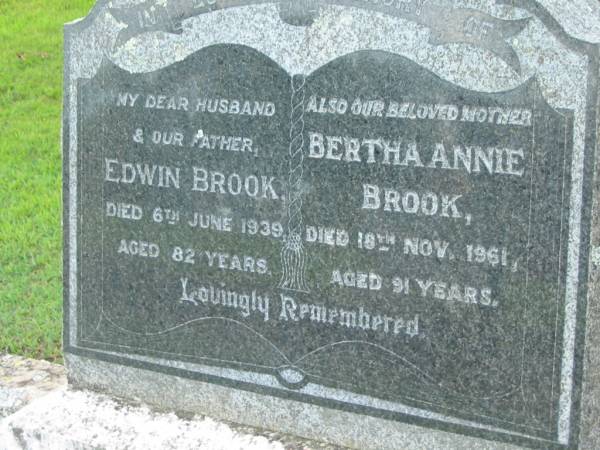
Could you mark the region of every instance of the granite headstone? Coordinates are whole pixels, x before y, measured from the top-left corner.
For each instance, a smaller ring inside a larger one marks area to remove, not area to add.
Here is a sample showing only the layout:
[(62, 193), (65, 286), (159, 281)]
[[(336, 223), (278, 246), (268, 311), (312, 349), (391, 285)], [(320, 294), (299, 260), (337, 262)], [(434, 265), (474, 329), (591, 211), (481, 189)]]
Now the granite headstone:
[[(65, 351), (72, 384), (143, 400), (162, 408), (202, 412), (227, 419), (362, 448), (423, 448), (522, 447), (598, 448), (599, 372), (596, 261), (600, 258), (593, 220), (598, 94), (598, 46), (570, 35), (549, 11), (555, 1), (345, 0), (299, 1), (213, 0), (100, 0), (85, 19), (66, 26), (64, 138), (65, 246)], [(585, 10), (573, 8), (565, 22), (585, 21)]]

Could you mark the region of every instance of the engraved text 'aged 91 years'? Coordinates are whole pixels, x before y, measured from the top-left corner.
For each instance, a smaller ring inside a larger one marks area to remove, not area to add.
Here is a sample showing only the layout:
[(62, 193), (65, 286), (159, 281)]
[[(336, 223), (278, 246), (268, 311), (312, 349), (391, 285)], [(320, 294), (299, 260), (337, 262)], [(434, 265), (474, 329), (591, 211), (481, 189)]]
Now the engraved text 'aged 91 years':
[(569, 37), (547, 11), (534, 1), (334, 0), (313, 1), (187, 0), (99, 1), (86, 20), (67, 26), (65, 86), (65, 185), (66, 353), (84, 357), (373, 417), (526, 446), (576, 447), (579, 432), (581, 372), (591, 220), (591, 182), (595, 145), (597, 47)]

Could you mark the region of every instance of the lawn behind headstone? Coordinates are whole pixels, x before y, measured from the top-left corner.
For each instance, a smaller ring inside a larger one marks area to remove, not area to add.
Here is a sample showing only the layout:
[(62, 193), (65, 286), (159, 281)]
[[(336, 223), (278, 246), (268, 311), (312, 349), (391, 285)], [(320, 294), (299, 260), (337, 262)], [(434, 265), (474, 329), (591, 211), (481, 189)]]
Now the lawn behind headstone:
[(94, 0), (0, 0), (0, 353), (7, 352), (57, 361), (61, 359), (62, 274), (61, 187), (61, 133), (63, 35), (62, 28), (64, 23), (86, 15)]

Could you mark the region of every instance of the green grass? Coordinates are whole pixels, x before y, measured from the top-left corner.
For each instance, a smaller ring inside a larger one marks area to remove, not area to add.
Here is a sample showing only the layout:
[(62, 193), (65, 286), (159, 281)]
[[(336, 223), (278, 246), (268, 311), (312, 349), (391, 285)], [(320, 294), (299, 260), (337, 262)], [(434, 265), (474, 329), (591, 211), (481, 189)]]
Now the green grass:
[(86, 15), (94, 0), (0, 0), (0, 351), (57, 361), (61, 359), (62, 305), (61, 159), (60, 140), (62, 97), (62, 27), (64, 23)]

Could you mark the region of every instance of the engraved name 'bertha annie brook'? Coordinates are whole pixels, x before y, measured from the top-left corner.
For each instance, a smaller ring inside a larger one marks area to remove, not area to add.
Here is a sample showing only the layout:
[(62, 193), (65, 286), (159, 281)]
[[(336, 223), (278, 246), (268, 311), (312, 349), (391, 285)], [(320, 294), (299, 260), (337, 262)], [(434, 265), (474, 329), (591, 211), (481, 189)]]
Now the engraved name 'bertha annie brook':
[[(502, 7), (491, 2), (310, 0), (302, 2), (155, 0), (144, 2), (99, 2), (88, 18), (68, 31), (65, 129), (67, 305), (65, 351), (163, 372), (218, 383), (236, 383), (236, 387), (387, 419), (524, 445), (573, 446), (577, 438), (581, 314), (585, 313), (587, 258), (591, 201), (588, 169), (595, 143), (596, 47), (570, 38), (545, 15), (528, 10), (526, 3)], [(549, 67), (543, 62), (559, 48), (561, 56)]]

